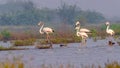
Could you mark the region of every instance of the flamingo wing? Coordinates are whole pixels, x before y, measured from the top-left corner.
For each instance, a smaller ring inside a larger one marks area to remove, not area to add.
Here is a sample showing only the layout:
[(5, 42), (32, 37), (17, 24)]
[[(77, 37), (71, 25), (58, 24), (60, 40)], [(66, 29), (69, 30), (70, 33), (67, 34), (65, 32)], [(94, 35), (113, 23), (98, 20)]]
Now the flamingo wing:
[(82, 37), (86, 37), (87, 39), (88, 35), (84, 32), (79, 32), (78, 35)]
[(110, 28), (107, 32), (108, 34), (113, 35), (116, 33), (111, 29)]
[(82, 29), (81, 27), (80, 32), (90, 32), (90, 30), (83, 28)]
[(48, 27), (44, 27), (43, 30), (43, 32), (48, 33), (52, 33), (53, 31), (53, 29)]

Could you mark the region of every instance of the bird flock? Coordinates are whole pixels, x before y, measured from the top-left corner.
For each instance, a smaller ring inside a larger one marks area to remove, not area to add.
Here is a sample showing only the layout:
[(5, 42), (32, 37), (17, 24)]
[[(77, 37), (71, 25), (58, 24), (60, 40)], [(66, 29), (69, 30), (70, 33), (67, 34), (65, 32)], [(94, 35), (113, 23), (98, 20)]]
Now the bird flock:
[[(88, 34), (92, 32), (90, 30), (85, 28), (81, 28), (81, 25), (79, 21), (78, 20), (75, 24), (76, 36), (81, 37), (82, 41), (81, 40), (81, 45), (79, 46), (85, 46), (86, 47), (87, 38), (89, 37)], [(47, 41), (50, 42), (50, 35), (48, 34), (53, 33), (54, 33), (54, 30), (52, 28), (48, 27), (44, 27), (44, 23), (40, 21), (38, 24), (40, 27), (40, 28), (39, 30), (40, 34), (45, 34), (46, 36)], [(106, 30), (106, 32), (109, 36), (109, 42), (111, 45), (114, 44), (114, 43), (111, 38), (113, 38), (113, 37), (115, 34), (114, 30), (110, 29), (109, 26), (110, 28), (110, 23), (108, 21), (105, 23), (107, 27)]]

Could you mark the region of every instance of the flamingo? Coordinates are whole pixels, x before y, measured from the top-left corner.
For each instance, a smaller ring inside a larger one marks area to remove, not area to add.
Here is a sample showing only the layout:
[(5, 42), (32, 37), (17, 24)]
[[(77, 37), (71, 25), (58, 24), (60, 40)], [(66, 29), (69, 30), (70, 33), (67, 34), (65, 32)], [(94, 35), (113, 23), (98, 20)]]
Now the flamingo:
[(109, 22), (106, 22), (106, 26), (107, 26), (106, 30), (107, 34), (110, 34), (108, 35), (113, 36), (115, 34), (114, 30), (110, 29), (109, 30), (110, 24)]
[(78, 20), (75, 25), (75, 29), (79, 29), (80, 32), (90, 33), (90, 30), (89, 30), (85, 28), (80, 28), (80, 22)]
[(77, 36), (82, 38), (82, 45), (85, 45), (86, 44), (86, 40), (88, 37), (87, 33), (83, 32), (80, 32), (79, 29), (76, 29), (76, 34)]
[(40, 34), (46, 34), (46, 38), (48, 42), (50, 38), (49, 34), (54, 32), (54, 30), (53, 29), (48, 27), (44, 27), (44, 23), (40, 22), (39, 21), (38, 25), (41, 26), (40, 31), (39, 29)]
[[(110, 24), (107, 20), (106, 24), (107, 28), (106, 29), (106, 33), (110, 35), (110, 37), (113, 37), (115, 34), (114, 30), (110, 29), (109, 30)], [(110, 43), (115, 44), (112, 42), (112, 38), (110, 42), (109, 40), (109, 45)]]

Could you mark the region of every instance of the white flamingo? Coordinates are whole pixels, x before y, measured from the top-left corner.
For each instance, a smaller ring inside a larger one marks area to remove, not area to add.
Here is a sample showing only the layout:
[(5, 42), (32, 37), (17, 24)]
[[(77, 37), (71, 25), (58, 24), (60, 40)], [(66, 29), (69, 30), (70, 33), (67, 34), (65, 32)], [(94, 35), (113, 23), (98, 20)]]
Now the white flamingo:
[[(109, 41), (109, 45), (114, 44), (112, 41), (113, 40), (111, 39), (115, 34), (114, 30), (110, 29), (109, 30), (110, 24), (109, 22), (106, 22), (106, 27), (107, 25), (106, 32), (106, 33), (110, 35), (109, 37), (111, 40)], [(111, 38), (110, 38), (110, 37), (111, 37)]]
[(77, 36), (82, 38), (82, 42), (81, 43), (82, 45), (86, 45), (86, 40), (88, 37), (87, 33), (84, 32), (80, 32), (79, 29), (76, 29), (76, 34)]
[(80, 33), (81, 32), (91, 33), (89, 32), (91, 31), (85, 28), (80, 28), (80, 22), (78, 20), (75, 25), (75, 29), (79, 29)]
[(46, 34), (46, 38), (48, 42), (50, 38), (49, 34), (54, 32), (54, 30), (53, 29), (48, 27), (44, 27), (44, 23), (40, 22), (39, 21), (38, 25), (41, 26), (40, 31), (39, 29), (40, 34)]
[(110, 23), (108, 22), (106, 22), (106, 26), (107, 26), (106, 30), (107, 34), (110, 34), (108, 35), (112, 36), (116, 33), (111, 29), (109, 29), (110, 25)]

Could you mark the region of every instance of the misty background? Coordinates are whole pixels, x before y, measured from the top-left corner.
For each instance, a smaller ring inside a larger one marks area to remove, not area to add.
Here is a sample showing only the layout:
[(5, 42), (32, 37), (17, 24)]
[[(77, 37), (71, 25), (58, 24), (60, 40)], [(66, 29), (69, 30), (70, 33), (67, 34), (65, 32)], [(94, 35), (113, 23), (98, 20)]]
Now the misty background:
[[(61, 4), (61, 2), (64, 2), (70, 5), (74, 5), (74, 4), (78, 6), (82, 9), (85, 10), (89, 10), (87, 9), (92, 10), (93, 10), (103, 13), (106, 17), (110, 18), (111, 17), (120, 17), (120, 12), (119, 14), (120, 10), (120, 7), (119, 9), (120, 3), (119, 5), (120, 1), (120, 0), (19, 0), (22, 1), (30, 1), (34, 2), (37, 6), (37, 7), (42, 8), (44, 7), (53, 8), (53, 9), (59, 7)], [(16, 0), (0, 0), (0, 4), (4, 4), (9, 1), (9, 2), (12, 1), (18, 1)]]
[(39, 21), (43, 21), (48, 23), (52, 22), (57, 23), (55, 22), (59, 23), (62, 22), (68, 24), (72, 24), (76, 21), (78, 20), (82, 22), (83, 24), (90, 23), (94, 24), (95, 23), (99, 23), (104, 22), (108, 20), (108, 21), (119, 22), (120, 16), (119, 11), (120, 13), (120, 7), (119, 9), (120, 3), (119, 5), (120, 1), (118, 0), (99, 0), (66, 0), (0, 0), (0, 24), (3, 25), (7, 25), (5, 24), (12, 25), (19, 25), (23, 24), (23, 23), (28, 25), (29, 24), (34, 24), (34, 25), (38, 23)]

